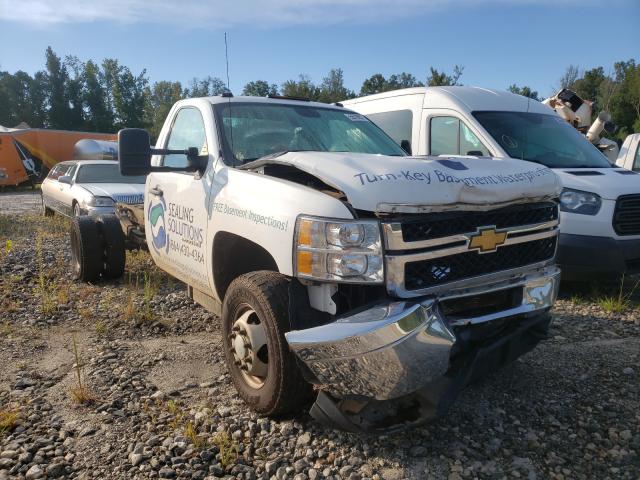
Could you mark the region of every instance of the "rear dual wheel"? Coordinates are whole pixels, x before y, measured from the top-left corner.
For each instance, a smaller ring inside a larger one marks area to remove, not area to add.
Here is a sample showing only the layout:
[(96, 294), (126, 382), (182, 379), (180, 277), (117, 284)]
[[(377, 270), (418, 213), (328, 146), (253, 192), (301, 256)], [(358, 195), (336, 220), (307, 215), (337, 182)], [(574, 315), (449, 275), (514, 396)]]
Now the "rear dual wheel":
[(71, 266), (74, 279), (86, 282), (95, 282), (100, 276), (110, 279), (119, 278), (124, 273), (125, 261), (125, 240), (119, 221), (115, 215), (103, 215), (96, 218), (87, 216), (73, 217), (70, 239), (71, 245)]

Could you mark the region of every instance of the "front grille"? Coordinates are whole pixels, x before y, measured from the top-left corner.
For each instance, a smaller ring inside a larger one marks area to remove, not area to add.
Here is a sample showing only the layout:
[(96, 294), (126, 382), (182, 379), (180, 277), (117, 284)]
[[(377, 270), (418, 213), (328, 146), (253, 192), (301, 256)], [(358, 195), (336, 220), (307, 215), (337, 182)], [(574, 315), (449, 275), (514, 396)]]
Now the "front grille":
[(521, 267), (551, 259), (555, 253), (557, 236), (501, 247), (492, 253), (480, 254), (474, 251), (459, 254), (412, 262), (408, 262), (405, 266), (405, 288), (409, 290), (418, 290), (437, 286), (451, 282)]
[(131, 194), (129, 195), (113, 195), (113, 199), (118, 203), (131, 204), (140, 204), (144, 203), (144, 194)]
[(543, 202), (541, 203), (516, 205), (488, 211), (478, 212), (450, 212), (429, 214), (426, 219), (423, 213), (419, 219), (402, 219), (402, 234), (404, 242), (413, 242), (448, 236), (474, 232), (478, 226), (494, 226), (498, 229), (541, 223), (557, 220), (558, 216), (557, 204), (553, 202)]
[(618, 197), (613, 217), (613, 228), (618, 235), (640, 235), (640, 194), (636, 194), (632, 195), (627, 195)]

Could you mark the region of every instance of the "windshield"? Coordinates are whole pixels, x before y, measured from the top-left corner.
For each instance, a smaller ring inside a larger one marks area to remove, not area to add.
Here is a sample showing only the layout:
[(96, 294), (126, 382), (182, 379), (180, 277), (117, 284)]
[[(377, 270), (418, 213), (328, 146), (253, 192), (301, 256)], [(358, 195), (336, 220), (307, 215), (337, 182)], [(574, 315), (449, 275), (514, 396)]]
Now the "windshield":
[(77, 183), (113, 183), (144, 184), (146, 179), (145, 176), (124, 176), (120, 174), (118, 162), (113, 164), (107, 164), (85, 165), (80, 166), (75, 181)]
[(405, 155), (404, 151), (379, 128), (363, 116), (349, 111), (305, 105), (230, 102), (226, 104), (218, 104), (214, 106), (218, 123), (222, 125), (224, 145), (227, 153), (231, 153), (237, 163), (245, 163), (274, 153), (288, 151), (353, 152), (401, 156)]
[(611, 166), (605, 156), (580, 133), (561, 118), (554, 114), (515, 112), (480, 111), (472, 113), (489, 133), (500, 145), (510, 157), (536, 162), (551, 168), (607, 168)]

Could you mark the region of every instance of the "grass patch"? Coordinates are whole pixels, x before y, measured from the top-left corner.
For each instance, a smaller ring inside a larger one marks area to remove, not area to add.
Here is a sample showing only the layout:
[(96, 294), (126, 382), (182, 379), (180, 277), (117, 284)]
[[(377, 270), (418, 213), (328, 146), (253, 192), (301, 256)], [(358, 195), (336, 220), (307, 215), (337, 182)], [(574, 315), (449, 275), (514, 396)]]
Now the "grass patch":
[(0, 437), (7, 433), (10, 433), (17, 425), (19, 418), (19, 411), (16, 409), (4, 408), (0, 408)]
[(84, 369), (85, 365), (80, 353), (75, 335), (73, 336), (73, 347), (75, 362), (76, 384), (70, 388), (70, 393), (73, 401), (78, 404), (83, 405), (93, 404), (97, 399), (95, 394), (86, 384), (84, 377)]
[(219, 460), (224, 469), (237, 462), (239, 455), (239, 446), (225, 430), (217, 433), (212, 439), (212, 443), (219, 449)]
[(634, 295), (636, 292), (637, 288), (640, 284), (640, 280), (636, 281), (631, 288), (625, 288), (625, 278), (623, 274), (621, 279), (617, 294), (604, 296), (597, 299), (597, 304), (604, 310), (610, 313), (622, 313), (634, 307), (635, 306)]

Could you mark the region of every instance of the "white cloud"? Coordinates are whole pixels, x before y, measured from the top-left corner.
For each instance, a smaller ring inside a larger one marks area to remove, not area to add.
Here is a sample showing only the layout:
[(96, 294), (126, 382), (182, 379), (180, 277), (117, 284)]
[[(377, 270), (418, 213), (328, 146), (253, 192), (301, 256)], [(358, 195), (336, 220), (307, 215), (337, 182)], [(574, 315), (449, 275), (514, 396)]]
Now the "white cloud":
[(428, 13), (434, 10), (460, 8), (490, 4), (521, 5), (550, 5), (571, 4), (582, 6), (595, 0), (292, 0), (0, 0), (0, 20), (44, 26), (53, 24), (76, 23), (103, 21), (122, 23), (134, 23), (145, 22), (178, 25), (182, 28), (196, 27), (226, 28), (240, 25), (258, 28), (299, 25), (325, 25), (359, 23), (376, 23)]

